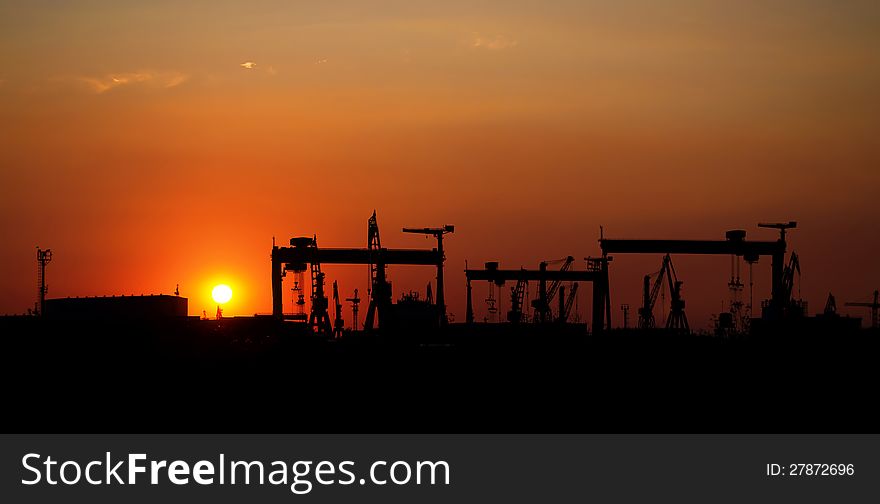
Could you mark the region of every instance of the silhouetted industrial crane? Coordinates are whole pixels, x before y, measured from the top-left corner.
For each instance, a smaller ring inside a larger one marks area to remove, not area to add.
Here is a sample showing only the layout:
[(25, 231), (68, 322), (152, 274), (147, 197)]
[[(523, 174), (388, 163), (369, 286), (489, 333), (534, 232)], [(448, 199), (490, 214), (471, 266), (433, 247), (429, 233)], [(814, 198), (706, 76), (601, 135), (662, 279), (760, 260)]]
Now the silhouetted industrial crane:
[[(568, 292), (568, 297), (566, 298), (558, 316), (557, 321), (561, 323), (565, 323), (568, 321), (578, 290), (578, 283), (574, 282), (571, 286), (570, 292)], [(564, 287), (560, 289), (560, 301), (564, 296)]]
[(651, 253), (664, 254), (733, 255), (742, 258), (751, 265), (758, 261), (760, 256), (771, 256), (771, 298), (765, 310), (765, 319), (780, 319), (783, 315), (788, 301), (785, 297), (783, 285), (783, 274), (786, 249), (785, 235), (786, 230), (796, 227), (796, 222), (792, 221), (787, 223), (760, 224), (760, 227), (779, 229), (780, 239), (773, 241), (751, 241), (745, 239), (745, 233), (740, 229), (732, 233), (728, 232), (725, 240), (629, 240), (600, 238), (600, 245), (604, 256), (611, 254)]
[(281, 321), (284, 317), (283, 313), (282, 282), (286, 271), (305, 271), (311, 264), (313, 280), (313, 296), (317, 295), (320, 286), (317, 306), (313, 303), (311, 317), (319, 327), (323, 327), (322, 319), (326, 318), (327, 335), (331, 332), (327, 312), (328, 301), (323, 294), (323, 276), (317, 281), (321, 264), (351, 264), (368, 265), (370, 273), (370, 309), (364, 329), (368, 331), (373, 329), (373, 322), (378, 315), (378, 327), (389, 327), (388, 322), (393, 317), (391, 302), (391, 285), (386, 278), (385, 266), (394, 264), (430, 266), (441, 269), (443, 260), (437, 249), (424, 250), (406, 249), (388, 249), (381, 247), (375, 210), (368, 222), (368, 248), (318, 248), (315, 237), (295, 237), (290, 239), (290, 247), (280, 247), (273, 244), (271, 256), (272, 300), (272, 315)]
[(527, 280), (521, 278), (517, 280), (515, 287), (511, 288), (511, 308), (508, 312), (507, 317), (508, 321), (514, 324), (520, 323), (522, 320), (522, 310), (526, 287), (528, 283)]
[(685, 303), (681, 295), (681, 287), (683, 282), (678, 279), (673, 265), (670, 258), (668, 262), (667, 273), (667, 281), (670, 288), (671, 302), (670, 316), (667, 320), (666, 329), (673, 330), (686, 333), (689, 332), (689, 326), (684, 309)]
[(45, 272), (47, 264), (52, 261), (52, 253), (51, 249), (44, 250), (37, 247), (37, 254), (36, 254), (38, 263), (37, 276), (38, 299), (34, 310), (36, 315), (43, 315), (46, 296), (48, 289)]
[[(368, 291), (370, 302), (363, 329), (370, 332), (373, 328), (377, 310), (380, 318), (384, 318), (390, 308), (392, 296), (391, 285), (386, 279), (386, 267), (384, 263), (380, 264), (375, 258), (379, 257), (381, 249), (380, 236), (375, 209), (368, 221), (368, 248), (370, 255), (370, 287)], [(380, 325), (383, 325), (380, 319)]]
[(358, 295), (358, 290), (359, 289), (355, 288), (353, 297), (349, 298), (346, 298), (346, 301), (350, 302), (352, 306), (353, 317), (353, 321), (352, 330), (357, 331), (358, 329), (358, 318), (359, 304), (361, 300)]
[[(547, 303), (549, 307), (551, 305), (556, 295), (560, 288), (560, 280), (556, 279), (557, 280), (552, 281), (548, 289), (547, 296)], [(564, 261), (562, 266), (559, 271), (565, 271), (569, 270), (572, 265), (574, 261), (574, 257), (569, 256), (564, 259)]]
[[(433, 236), (437, 239), (437, 249), (441, 259), (445, 259), (443, 248), (443, 235), (454, 232), (454, 225), (444, 225), (446, 226), (435, 228), (404, 228), (401, 230), (405, 233), (423, 234)], [(440, 317), (440, 323), (441, 327), (445, 326), (448, 322), (446, 311), (444, 292), (443, 267), (442, 262), (437, 270), (437, 304)]]
[[(552, 315), (550, 307), (557, 293), (560, 283), (560, 279), (554, 279), (547, 288), (546, 282), (539, 281), (539, 298), (532, 301), (532, 305), (535, 309), (535, 322), (546, 322), (552, 319)], [(564, 272), (569, 270), (575, 260), (572, 256), (556, 260), (548, 261), (542, 261), (539, 265), (539, 270), (546, 270), (549, 265), (563, 263), (559, 271)]]
[(639, 315), (638, 328), (643, 329), (652, 329), (656, 327), (653, 311), (658, 296), (662, 289), (663, 282), (667, 283), (670, 292), (671, 302), (671, 309), (665, 328), (683, 332), (689, 332), (689, 325), (684, 311), (685, 303), (681, 296), (682, 281), (678, 280), (670, 255), (666, 254), (663, 258), (661, 268), (656, 274), (656, 280), (651, 287), (651, 275), (644, 276), (643, 303), (638, 311)]
[[(586, 264), (587, 268), (583, 271), (574, 270), (566, 271), (548, 271), (546, 267), (538, 270), (515, 269), (500, 269), (498, 262), (493, 261), (485, 263), (485, 270), (466, 268), (465, 273), (467, 284), (467, 310), (466, 323), (470, 324), (474, 323), (474, 313), (472, 305), (472, 294), (471, 282), (476, 281), (488, 281), (492, 285), (502, 285), (507, 281), (538, 281), (540, 285), (546, 286), (547, 282), (556, 280), (565, 281), (591, 282), (593, 287), (592, 298), (592, 333), (598, 335), (609, 329), (610, 318), (608, 314), (610, 310), (610, 304), (608, 288), (608, 265), (611, 257), (587, 258)], [(541, 291), (546, 293), (546, 288)]]
[[(643, 289), (643, 298), (642, 305), (638, 310), (639, 320), (638, 318), (638, 329), (652, 329), (656, 327), (655, 319), (653, 311), (658, 296), (661, 291), (665, 276), (671, 260), (670, 254), (666, 254), (663, 258), (661, 268), (659, 271), (653, 274), (644, 276)], [(657, 277), (652, 287), (651, 282), (652, 275)]]
[[(312, 307), (309, 319), (309, 324), (318, 332), (328, 336), (332, 333), (330, 318), (328, 313), (329, 301), (325, 294), (324, 288), (325, 284), (325, 275), (321, 270), (320, 263), (311, 263), (311, 269), (312, 290), (311, 301)], [(316, 246), (316, 238), (312, 238)]]
[(337, 281), (333, 281), (333, 298), (335, 310), (335, 315), (333, 329), (333, 337), (340, 337), (343, 335), (344, 323), (342, 316), (342, 307), (338, 291)]
[(834, 317), (838, 316), (836, 300), (833, 294), (829, 292), (823, 312), (826, 317)]
[(872, 329), (876, 329), (880, 328), (880, 291), (875, 290), (873, 294), (873, 302), (868, 303), (864, 302), (849, 302), (845, 303), (845, 306), (858, 307), (864, 307), (871, 308), (872, 320)]
[(784, 295), (786, 302), (785, 310), (784, 314), (798, 316), (803, 315), (802, 304), (800, 300), (793, 297), (793, 291), (795, 280), (795, 274), (799, 278), (801, 274), (801, 270), (798, 255), (793, 251), (790, 256), (789, 263), (783, 268), (782, 284)]

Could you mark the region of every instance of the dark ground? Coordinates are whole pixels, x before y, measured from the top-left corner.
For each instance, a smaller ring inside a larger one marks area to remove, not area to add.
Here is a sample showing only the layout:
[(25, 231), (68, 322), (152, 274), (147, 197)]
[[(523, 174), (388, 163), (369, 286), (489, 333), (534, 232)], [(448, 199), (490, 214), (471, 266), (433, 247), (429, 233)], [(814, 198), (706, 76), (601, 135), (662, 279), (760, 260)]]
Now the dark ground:
[(1, 317), (4, 432), (191, 432), (214, 433), (246, 432), (355, 433), (449, 432), (538, 433), (877, 433), (877, 362), (880, 337), (874, 333), (773, 335), (740, 340), (661, 334), (612, 334), (602, 338), (588, 337), (580, 327), (566, 333), (548, 328), (516, 331), (510, 329), (453, 327), (446, 335), (410, 334), (395, 338), (350, 337), (332, 343), (313, 336), (278, 330), (270, 319), (230, 319), (219, 322), (191, 320), (159, 323), (69, 323), (22, 317)]

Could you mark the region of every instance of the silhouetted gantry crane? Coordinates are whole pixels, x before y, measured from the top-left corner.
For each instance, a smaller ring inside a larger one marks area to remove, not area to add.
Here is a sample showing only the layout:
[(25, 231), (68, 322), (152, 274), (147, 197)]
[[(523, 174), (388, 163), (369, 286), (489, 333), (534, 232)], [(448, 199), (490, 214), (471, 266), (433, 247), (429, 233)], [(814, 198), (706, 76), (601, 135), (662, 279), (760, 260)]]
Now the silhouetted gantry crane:
[(786, 294), (785, 275), (786, 231), (797, 226), (795, 221), (785, 223), (759, 224), (759, 227), (778, 229), (781, 233), (777, 241), (754, 241), (746, 240), (744, 231), (729, 232), (724, 240), (642, 240), (612, 239), (600, 238), (600, 244), (604, 255), (626, 253), (634, 253), (722, 255), (740, 256), (750, 263), (757, 262), (761, 255), (771, 257), (771, 298), (766, 307), (765, 316), (772, 319), (779, 319), (783, 317), (790, 302), (790, 293)]
[[(381, 246), (375, 210), (368, 221), (368, 248), (318, 248), (316, 237), (296, 237), (290, 239), (290, 247), (280, 247), (273, 245), (271, 256), (272, 268), (271, 277), (272, 281), (273, 317), (283, 319), (283, 278), (286, 271), (303, 271), (308, 268), (312, 271), (312, 301), (310, 322), (316, 330), (329, 336), (332, 332), (328, 308), (329, 302), (324, 292), (324, 275), (321, 271), (321, 264), (346, 264), (369, 265), (371, 279), (369, 299), (370, 305), (364, 327), (365, 331), (372, 330), (377, 319), (379, 328), (386, 326), (391, 316), (392, 298), (391, 285), (386, 276), (386, 266), (391, 265), (421, 265), (437, 267), (438, 273), (438, 293), (442, 288), (442, 271), (444, 259), (441, 250), (388, 249)], [(451, 232), (452, 226), (445, 227)]]
[[(513, 300), (520, 300), (511, 310), (512, 315), (508, 317), (511, 322), (518, 321), (521, 311), (516, 311), (516, 306), (521, 307), (521, 297), (528, 281), (536, 281), (540, 284), (538, 293), (540, 306), (549, 305), (547, 288), (548, 282), (593, 282), (592, 330), (593, 334), (599, 334), (608, 329), (607, 321), (610, 321), (610, 307), (608, 275), (608, 263), (611, 258), (587, 258), (587, 267), (585, 271), (569, 270), (547, 270), (547, 262), (541, 263), (538, 270), (516, 269), (512, 270), (500, 269), (498, 262), (494, 261), (485, 263), (485, 269), (465, 269), (467, 283), (467, 323), (474, 323), (471, 282), (476, 281), (486, 281), (499, 286), (508, 281), (517, 281), (516, 287), (511, 291)], [(574, 292), (570, 294), (569, 299), (574, 298)]]
[(871, 309), (872, 321), (871, 325), (872, 329), (876, 329), (880, 328), (880, 291), (876, 290), (873, 293), (873, 302), (849, 302), (845, 303), (845, 306), (856, 307), (865, 307)]

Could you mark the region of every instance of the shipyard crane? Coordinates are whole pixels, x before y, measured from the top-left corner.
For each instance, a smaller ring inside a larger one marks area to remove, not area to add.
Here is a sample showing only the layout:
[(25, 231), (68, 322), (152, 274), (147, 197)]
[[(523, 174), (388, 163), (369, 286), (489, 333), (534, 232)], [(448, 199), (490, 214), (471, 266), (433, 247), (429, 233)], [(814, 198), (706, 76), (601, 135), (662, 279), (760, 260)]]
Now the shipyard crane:
[[(671, 258), (668, 253), (663, 257), (661, 269), (653, 274), (644, 276), (643, 285), (643, 300), (642, 305), (638, 310), (638, 329), (653, 329), (656, 325), (655, 318), (653, 312), (656, 301), (661, 291), (665, 276), (671, 262)], [(652, 287), (651, 282), (652, 275), (657, 277)]]
[(834, 317), (838, 316), (836, 300), (833, 293), (829, 292), (823, 312), (826, 317)]
[[(561, 323), (566, 323), (568, 320), (578, 292), (578, 283), (574, 282), (571, 286), (570, 291), (565, 299), (563, 306), (562, 305), (558, 316), (557, 321)], [(564, 287), (560, 289), (560, 301), (563, 299)]]
[[(308, 323), (313, 329), (322, 334), (329, 336), (332, 332), (328, 310), (329, 303), (324, 291), (325, 275), (321, 270), (321, 264), (314, 262), (309, 265), (311, 280), (311, 310)], [(306, 237), (302, 237), (291, 239), (291, 244), (296, 246), (313, 250), (317, 249), (317, 242), (316, 235), (310, 238)], [(305, 270), (305, 264), (296, 262), (298, 263), (288, 263), (291, 270)]]
[[(454, 225), (444, 225), (443, 227), (431, 228), (427, 227), (423, 228), (402, 228), (403, 233), (422, 234), (435, 237), (437, 241), (437, 251), (441, 258), (441, 261), (437, 269), (437, 292), (436, 299), (440, 318), (439, 321), (441, 327), (445, 326), (448, 322), (446, 311), (444, 292), (443, 267), (442, 260), (445, 259), (443, 247), (443, 235), (454, 232)], [(378, 229), (376, 232), (378, 238)]]
[(644, 276), (643, 305), (638, 309), (639, 317), (638, 328), (643, 329), (652, 329), (656, 327), (653, 311), (655, 304), (664, 282), (668, 285), (671, 299), (671, 307), (669, 317), (667, 318), (666, 329), (682, 332), (689, 332), (689, 325), (684, 311), (685, 303), (681, 296), (681, 287), (683, 282), (678, 279), (670, 254), (666, 254), (663, 258), (661, 269), (656, 274), (656, 280), (651, 287), (651, 275)]
[(333, 336), (337, 338), (343, 336), (344, 322), (342, 315), (342, 306), (339, 295), (337, 281), (333, 281), (333, 292), (332, 292), (335, 310), (335, 315), (333, 327)]
[[(552, 280), (548, 288), (545, 281), (539, 281), (539, 298), (532, 301), (532, 305), (535, 310), (535, 320), (542, 323), (551, 320), (552, 316), (550, 307), (555, 297), (560, 285), (559, 278)], [(542, 261), (539, 265), (539, 269), (545, 271), (549, 265), (563, 263), (559, 271), (564, 272), (570, 269), (574, 261), (573, 256), (568, 257), (556, 260), (548, 261)]]
[(370, 300), (364, 326), (365, 331), (372, 331), (377, 314), (380, 319), (380, 326), (384, 326), (381, 319), (386, 318), (391, 305), (392, 295), (391, 285), (386, 278), (386, 266), (384, 262), (380, 263), (378, 258), (381, 257), (381, 242), (375, 209), (368, 221), (368, 249), (370, 257), (369, 265), (370, 271), (370, 285), (368, 292)]
[(510, 323), (516, 324), (522, 321), (522, 310), (527, 283), (527, 279), (521, 278), (517, 280), (515, 287), (511, 288), (511, 308), (508, 312), (507, 319)]
[(873, 302), (849, 302), (845, 303), (845, 306), (854, 307), (865, 307), (871, 309), (872, 321), (871, 329), (876, 329), (880, 328), (880, 291), (876, 290), (873, 293)]
[[(602, 334), (610, 328), (610, 304), (608, 288), (608, 264), (612, 258), (606, 256), (601, 258), (586, 258), (586, 270), (579, 271), (575, 269), (564, 271), (549, 270), (545, 267), (538, 270), (514, 269), (501, 269), (498, 262), (493, 261), (485, 263), (485, 269), (471, 269), (466, 266), (465, 273), (467, 284), (467, 310), (466, 323), (470, 324), (474, 323), (474, 312), (472, 304), (472, 281), (488, 281), (492, 285), (502, 285), (507, 281), (537, 281), (544, 287), (548, 281), (558, 280), (568, 282), (591, 282), (593, 287), (592, 292), (592, 332), (596, 335)], [(546, 294), (546, 288), (541, 290)]]
[[(394, 317), (391, 299), (391, 286), (386, 277), (386, 266), (391, 265), (416, 265), (442, 268), (443, 259), (436, 249), (423, 250), (415, 249), (386, 249), (381, 246), (375, 210), (368, 222), (368, 248), (319, 248), (314, 237), (295, 237), (290, 239), (290, 247), (279, 247), (273, 243), (271, 258), (272, 300), (272, 315), (279, 320), (283, 319), (283, 279), (286, 271), (304, 271), (312, 265), (313, 295), (318, 303), (313, 303), (310, 318), (323, 331), (329, 335), (332, 331), (327, 313), (328, 302), (323, 293), (323, 276), (318, 276), (321, 264), (347, 264), (368, 265), (370, 274), (370, 306), (364, 330), (371, 331), (378, 317), (378, 328), (389, 327), (389, 323)], [(326, 319), (326, 325), (321, 321)]]
[(38, 246), (36, 255), (38, 264), (37, 273), (37, 285), (38, 293), (34, 313), (39, 316), (44, 314), (44, 308), (46, 296), (48, 289), (46, 281), (46, 266), (52, 259), (52, 253), (51, 249), (42, 250)]
[(330, 319), (328, 311), (329, 301), (324, 291), (325, 279), (325, 275), (321, 270), (319, 262), (311, 264), (312, 290), (312, 295), (311, 300), (312, 304), (312, 308), (309, 319), (309, 325), (315, 330), (320, 333), (328, 336), (332, 333)]
[[(547, 293), (547, 302), (548, 306), (552, 303), (560, 287), (560, 279), (555, 279), (557, 280), (552, 281)], [(560, 271), (565, 271), (569, 270), (572, 265), (574, 261), (574, 257), (569, 256), (564, 259), (562, 267), (561, 266)]]
[(358, 318), (359, 304), (361, 300), (358, 295), (358, 290), (359, 289), (355, 288), (353, 297), (349, 298), (345, 298), (347, 302), (351, 303), (353, 315), (353, 319), (352, 330), (357, 332), (358, 328)]
[(785, 315), (803, 315), (803, 304), (798, 300), (793, 297), (793, 291), (795, 280), (795, 274), (799, 280), (801, 274), (801, 270), (799, 260), (799, 256), (793, 251), (790, 256), (789, 263), (783, 268), (782, 285), (786, 306), (784, 307)]
[(671, 302), (670, 314), (666, 325), (666, 329), (685, 333), (689, 333), (689, 325), (686, 315), (684, 311), (685, 303), (681, 296), (681, 289), (683, 281), (678, 280), (674, 267), (670, 258), (666, 270), (667, 282), (670, 288)]
[(741, 257), (751, 265), (758, 261), (760, 256), (769, 256), (771, 260), (771, 298), (764, 311), (765, 318), (776, 319), (783, 317), (787, 302), (782, 283), (786, 249), (785, 233), (798, 225), (795, 221), (784, 223), (762, 223), (759, 227), (778, 229), (781, 237), (774, 241), (753, 241), (745, 239), (745, 233), (741, 230), (727, 233), (725, 240), (659, 240), (655, 239), (641, 240), (600, 238), (600, 244), (603, 255), (614, 254), (672, 254), (729, 255)]

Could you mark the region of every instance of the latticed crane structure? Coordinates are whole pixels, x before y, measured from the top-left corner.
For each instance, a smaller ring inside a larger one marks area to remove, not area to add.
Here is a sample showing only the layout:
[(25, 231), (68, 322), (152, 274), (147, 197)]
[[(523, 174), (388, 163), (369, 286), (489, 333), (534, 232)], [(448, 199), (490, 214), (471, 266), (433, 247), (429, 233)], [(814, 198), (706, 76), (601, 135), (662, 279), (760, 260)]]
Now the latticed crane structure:
[(42, 315), (44, 312), (44, 308), (46, 296), (48, 289), (46, 282), (46, 266), (52, 259), (52, 253), (51, 249), (42, 250), (37, 246), (37, 287), (38, 291), (37, 302), (35, 308), (35, 315)]

